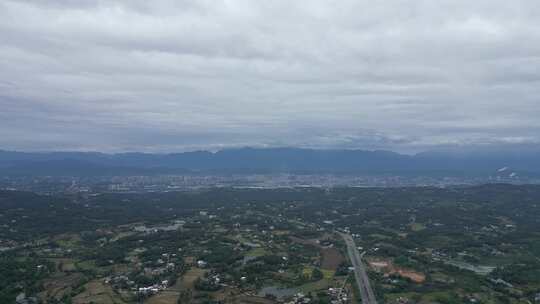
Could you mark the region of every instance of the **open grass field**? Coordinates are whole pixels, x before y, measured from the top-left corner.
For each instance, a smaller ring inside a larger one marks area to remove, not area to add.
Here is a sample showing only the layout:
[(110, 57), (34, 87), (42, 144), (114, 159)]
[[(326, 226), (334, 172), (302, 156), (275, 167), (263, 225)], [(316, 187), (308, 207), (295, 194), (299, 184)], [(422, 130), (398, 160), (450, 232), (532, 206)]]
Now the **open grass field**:
[(322, 279), (316, 282), (311, 282), (303, 285), (298, 288), (300, 290), (305, 293), (314, 292), (320, 290), (326, 290), (330, 287), (336, 286), (334, 280), (326, 279)]
[(85, 291), (79, 294), (73, 298), (73, 304), (88, 304), (92, 303), (101, 304), (121, 304), (126, 303), (120, 296), (114, 292), (110, 286), (103, 283), (99, 280), (94, 280), (84, 285)]
[(193, 289), (195, 281), (200, 277), (203, 277), (206, 272), (206, 270), (198, 268), (191, 268), (180, 278), (177, 281), (173, 288), (177, 290)]
[(407, 292), (409, 293), (395, 293), (385, 294), (384, 297), (386, 303), (394, 303), (400, 298), (409, 298), (407, 299), (415, 298), (420, 296), (420, 294), (412, 292)]
[(81, 270), (97, 270), (98, 267), (97, 266), (93, 260), (85, 260), (87, 261), (82, 261), (76, 262), (76, 267)]
[(125, 232), (121, 232), (116, 234), (110, 241), (113, 242), (117, 241), (123, 238), (131, 236), (135, 234), (135, 232), (131, 231), (127, 231)]
[(330, 279), (334, 278), (335, 274), (335, 271), (334, 270), (330, 270), (322, 269), (321, 271), (323, 274), (323, 278), (326, 279)]
[(274, 304), (275, 302), (271, 300), (259, 297), (242, 295), (232, 298), (231, 297), (231, 302), (226, 302), (229, 303), (233, 303), (252, 304)]
[(325, 248), (321, 250), (322, 257), (322, 261), (321, 268), (324, 270), (330, 270), (335, 271), (338, 267), (344, 260), (344, 258), (342, 254), (335, 248)]
[(178, 300), (180, 293), (179, 291), (175, 291), (165, 290), (149, 298), (144, 301), (145, 304), (176, 304)]
[(75, 234), (63, 234), (54, 238), (54, 241), (63, 248), (72, 249), (78, 246), (81, 241), (81, 237), (79, 235)]
[(311, 276), (313, 272), (313, 267), (309, 266), (305, 266), (302, 270), (302, 274), (307, 277), (311, 277)]
[(258, 257), (263, 256), (267, 254), (268, 254), (267, 250), (261, 247), (256, 248), (252, 249), (246, 253), (246, 256), (251, 257)]
[(271, 234), (273, 234), (277, 236), (287, 235), (290, 234), (290, 231), (286, 230), (275, 230), (271, 232), (273, 233)]
[(410, 229), (415, 232), (421, 231), (427, 228), (426, 227), (424, 224), (420, 223), (413, 223), (410, 225)]
[(378, 233), (372, 233), (374, 234), (369, 234), (369, 237), (375, 239), (384, 240), (392, 238), (390, 236)]
[(146, 304), (176, 304), (181, 291), (194, 288), (194, 282), (200, 277), (204, 276), (206, 270), (201, 269), (197, 268), (192, 268), (186, 272), (183, 276), (179, 277), (176, 284), (161, 292), (155, 295), (150, 297), (143, 302)]
[(76, 273), (67, 275), (59, 274), (45, 280), (43, 284), (45, 291), (41, 296), (42, 298), (53, 297), (59, 299), (65, 294), (69, 294), (71, 291), (73, 286), (83, 278), (82, 274)]
[(73, 259), (67, 258), (49, 258), (48, 260), (54, 263), (57, 270), (61, 272), (72, 272), (77, 270), (76, 263), (77, 262)]

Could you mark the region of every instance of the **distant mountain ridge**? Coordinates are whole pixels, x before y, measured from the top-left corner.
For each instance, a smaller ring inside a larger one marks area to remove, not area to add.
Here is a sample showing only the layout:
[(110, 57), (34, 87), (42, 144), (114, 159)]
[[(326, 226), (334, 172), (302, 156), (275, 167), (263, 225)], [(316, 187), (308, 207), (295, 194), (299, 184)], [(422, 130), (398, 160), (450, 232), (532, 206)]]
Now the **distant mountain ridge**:
[(108, 154), (93, 152), (24, 152), (0, 151), (0, 176), (17, 175), (137, 175), (170, 173), (171, 174), (192, 171), (253, 172), (310, 172), (380, 174), (456, 174), (470, 175), (494, 172), (503, 167), (530, 173), (540, 173), (540, 154), (535, 151), (495, 151), (491, 152), (477, 151), (463, 153), (443, 152), (425, 152), (414, 155), (407, 155), (381, 150), (370, 151), (362, 150), (323, 150), (296, 148), (241, 148), (223, 150), (216, 152), (201, 151), (165, 154), (133, 153)]

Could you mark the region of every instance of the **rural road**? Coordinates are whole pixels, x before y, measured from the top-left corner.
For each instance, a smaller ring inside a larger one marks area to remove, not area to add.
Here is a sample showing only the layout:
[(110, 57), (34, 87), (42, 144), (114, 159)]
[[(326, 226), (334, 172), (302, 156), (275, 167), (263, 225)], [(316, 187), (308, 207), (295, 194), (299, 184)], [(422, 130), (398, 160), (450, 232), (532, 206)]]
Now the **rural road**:
[(364, 264), (361, 260), (361, 256), (351, 235), (350, 234), (340, 233), (346, 243), (349, 257), (354, 268), (354, 272), (359, 291), (360, 291), (361, 299), (363, 304), (377, 304), (375, 296), (369, 282), (369, 279), (365, 270)]

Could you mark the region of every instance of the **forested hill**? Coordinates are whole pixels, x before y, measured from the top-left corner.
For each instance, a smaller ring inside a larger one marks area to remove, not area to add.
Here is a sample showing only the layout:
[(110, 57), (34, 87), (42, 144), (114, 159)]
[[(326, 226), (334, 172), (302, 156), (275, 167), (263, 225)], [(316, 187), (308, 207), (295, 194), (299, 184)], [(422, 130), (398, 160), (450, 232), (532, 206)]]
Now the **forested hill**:
[(244, 148), (225, 150), (214, 152), (202, 151), (168, 154), (128, 153), (111, 154), (97, 153), (69, 152), (32, 153), (0, 151), (0, 175), (107, 175), (111, 174), (124, 175), (139, 175), (159, 173), (176, 173), (189, 171), (266, 172), (317, 172), (378, 174), (382, 173), (397, 174), (420, 174), (431, 175), (460, 174), (464, 175), (485, 174), (502, 171), (532, 174), (540, 173), (540, 154), (535, 151), (476, 151), (463, 153), (443, 152), (427, 152), (414, 155), (407, 155), (386, 151), (344, 150), (324, 150), (289, 148), (272, 148), (266, 149)]

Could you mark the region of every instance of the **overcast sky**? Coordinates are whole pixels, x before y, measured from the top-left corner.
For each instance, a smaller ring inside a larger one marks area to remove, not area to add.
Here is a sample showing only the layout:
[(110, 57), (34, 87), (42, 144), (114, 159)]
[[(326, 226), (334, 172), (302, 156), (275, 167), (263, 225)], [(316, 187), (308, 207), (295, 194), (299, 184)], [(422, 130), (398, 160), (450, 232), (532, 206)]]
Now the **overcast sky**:
[(540, 142), (540, 6), (538, 0), (522, 1), (456, 1), (314, 1), (218, 1), (112, 1), (74, 0), (23, 1), (1, 0), (0, 5), (0, 149), (19, 150), (68, 150), (165, 152), (245, 146), (286, 146), (328, 148), (390, 149), (400, 151), (413, 151), (448, 145), (499, 144), (535, 144)]

